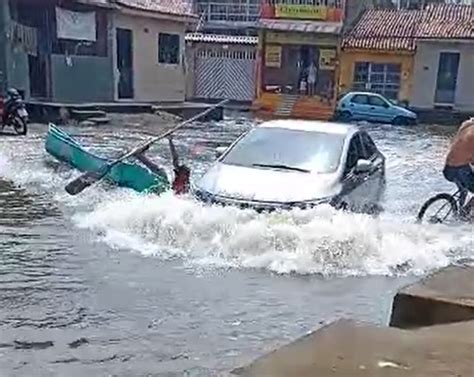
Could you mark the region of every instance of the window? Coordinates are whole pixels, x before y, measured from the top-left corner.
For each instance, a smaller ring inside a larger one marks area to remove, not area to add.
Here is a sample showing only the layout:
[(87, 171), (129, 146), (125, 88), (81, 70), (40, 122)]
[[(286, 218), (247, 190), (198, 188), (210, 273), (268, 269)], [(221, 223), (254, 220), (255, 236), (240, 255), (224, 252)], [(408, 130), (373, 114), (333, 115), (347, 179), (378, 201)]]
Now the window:
[(180, 43), (178, 34), (172, 34), (160, 33), (159, 36), (158, 46), (159, 54), (158, 59), (159, 63), (166, 64), (179, 64), (180, 50)]
[(351, 102), (354, 103), (362, 105), (367, 105), (368, 103), (368, 96), (366, 95), (356, 95), (352, 98)]
[(364, 132), (364, 133), (361, 134), (361, 139), (364, 151), (364, 157), (367, 159), (371, 159), (377, 152), (378, 151), (376, 146), (371, 138), (368, 134)]
[(364, 158), (364, 152), (359, 134), (357, 134), (352, 137), (349, 147), (346, 163), (346, 170), (345, 168), (346, 173), (350, 172), (356, 165), (359, 159)]
[(226, 164), (248, 167), (252, 167), (256, 165), (280, 165), (307, 170), (314, 173), (330, 173), (335, 171), (340, 164), (341, 157), (344, 144), (344, 135), (311, 131), (259, 127), (253, 129), (236, 144), (225, 157), (222, 162)]
[(383, 63), (357, 62), (354, 67), (353, 90), (370, 90), (374, 92), (385, 96), (391, 99), (398, 99), (398, 94), (400, 89), (401, 73), (401, 64)]
[(386, 107), (387, 105), (387, 104), (385, 100), (377, 96), (369, 96), (369, 103), (371, 106)]

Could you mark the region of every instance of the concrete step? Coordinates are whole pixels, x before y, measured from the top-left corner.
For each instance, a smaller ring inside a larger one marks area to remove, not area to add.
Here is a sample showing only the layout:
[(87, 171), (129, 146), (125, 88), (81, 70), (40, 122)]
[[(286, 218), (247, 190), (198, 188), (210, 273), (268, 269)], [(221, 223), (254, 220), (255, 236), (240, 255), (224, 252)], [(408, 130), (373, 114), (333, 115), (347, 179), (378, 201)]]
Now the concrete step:
[(110, 123), (110, 118), (106, 117), (91, 117), (93, 118), (88, 118), (87, 120), (96, 124), (97, 125), (106, 124)]
[(474, 369), (474, 321), (424, 328), (416, 330), (403, 330), (395, 328), (382, 327), (345, 320), (341, 320), (301, 338), (292, 343), (258, 359), (247, 366), (233, 370), (230, 375), (246, 377), (285, 377), (289, 376), (308, 377), (318, 376), (355, 377), (375, 376), (380, 377), (418, 377), (422, 376), (439, 377), (451, 376), (464, 377), (472, 377)]
[(72, 109), (70, 112), (72, 119), (77, 119), (75, 120), (82, 121), (87, 120), (91, 118), (99, 118), (106, 117), (106, 112), (99, 110), (82, 110)]
[(463, 267), (449, 267), (433, 274), (420, 281), (401, 289), (396, 295), (393, 302), (390, 324), (392, 326), (403, 328), (410, 328), (461, 321), (474, 320), (474, 267), (467, 266)]

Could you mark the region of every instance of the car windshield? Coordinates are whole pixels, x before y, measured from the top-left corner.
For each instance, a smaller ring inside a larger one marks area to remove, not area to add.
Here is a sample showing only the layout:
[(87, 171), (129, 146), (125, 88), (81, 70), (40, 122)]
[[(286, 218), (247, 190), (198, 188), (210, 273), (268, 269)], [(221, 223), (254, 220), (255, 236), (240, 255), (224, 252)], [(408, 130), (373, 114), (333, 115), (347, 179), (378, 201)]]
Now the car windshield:
[(257, 127), (244, 136), (230, 151), (221, 162), (228, 164), (249, 167), (264, 167), (295, 171), (318, 173), (332, 173), (338, 168), (344, 142), (344, 135), (309, 131), (274, 128)]

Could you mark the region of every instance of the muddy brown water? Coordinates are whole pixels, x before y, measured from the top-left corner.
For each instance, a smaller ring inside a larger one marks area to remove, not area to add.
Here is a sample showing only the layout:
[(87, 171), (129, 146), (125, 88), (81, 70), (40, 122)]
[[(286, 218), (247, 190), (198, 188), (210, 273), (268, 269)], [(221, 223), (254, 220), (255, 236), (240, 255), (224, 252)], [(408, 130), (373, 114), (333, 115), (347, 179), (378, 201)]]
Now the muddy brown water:
[[(387, 190), (384, 200), (385, 212), (378, 218), (338, 213), (329, 208), (267, 215), (232, 208), (206, 207), (188, 197), (176, 198), (169, 194), (157, 197), (139, 195), (123, 189), (96, 186), (73, 198), (64, 193), (64, 185), (78, 173), (56, 163), (44, 151), (45, 126), (34, 125), (26, 138), (0, 137), (0, 376), (208, 376), (248, 362), (260, 355), (333, 320), (346, 317), (386, 324), (390, 313), (391, 299), (398, 288), (440, 267), (470, 261), (474, 255), (472, 226), (422, 226), (414, 224), (414, 216), (423, 201), (436, 192), (453, 190), (453, 186), (443, 180), (440, 170), (453, 129), (434, 126), (401, 127), (365, 125), (387, 158)], [(256, 122), (244, 114), (230, 113), (223, 122), (193, 125), (175, 137), (180, 152), (193, 169), (194, 180), (213, 162), (215, 146), (228, 144)], [(97, 128), (68, 127), (83, 143), (108, 156), (118, 155), (123, 148), (159, 131), (161, 127), (150, 122), (142, 128), (134, 120)], [(169, 153), (164, 142), (152, 148), (151, 155), (155, 161), (169, 167)]]

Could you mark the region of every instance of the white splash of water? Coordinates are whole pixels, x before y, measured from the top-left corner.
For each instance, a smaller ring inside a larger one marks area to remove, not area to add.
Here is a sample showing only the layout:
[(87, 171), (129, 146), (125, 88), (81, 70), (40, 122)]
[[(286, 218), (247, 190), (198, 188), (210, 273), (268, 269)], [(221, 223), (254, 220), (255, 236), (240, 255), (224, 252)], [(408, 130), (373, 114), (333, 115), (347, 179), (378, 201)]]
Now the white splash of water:
[(473, 241), (472, 235), (453, 231), (445, 227), (423, 226), (373, 218), (369, 216), (343, 213), (326, 206), (308, 211), (297, 210), (270, 214), (258, 214), (251, 210), (242, 210), (230, 207), (206, 206), (188, 198), (178, 198), (169, 193), (158, 197), (129, 194), (99, 204), (92, 212), (80, 214), (75, 217), (78, 226), (96, 231), (105, 242), (114, 247), (131, 249), (148, 256), (155, 256), (166, 259), (181, 258), (192, 264), (241, 268), (261, 268), (279, 273), (363, 275), (391, 275), (403, 272), (422, 274), (430, 270), (448, 265), (459, 252), (468, 248)]

